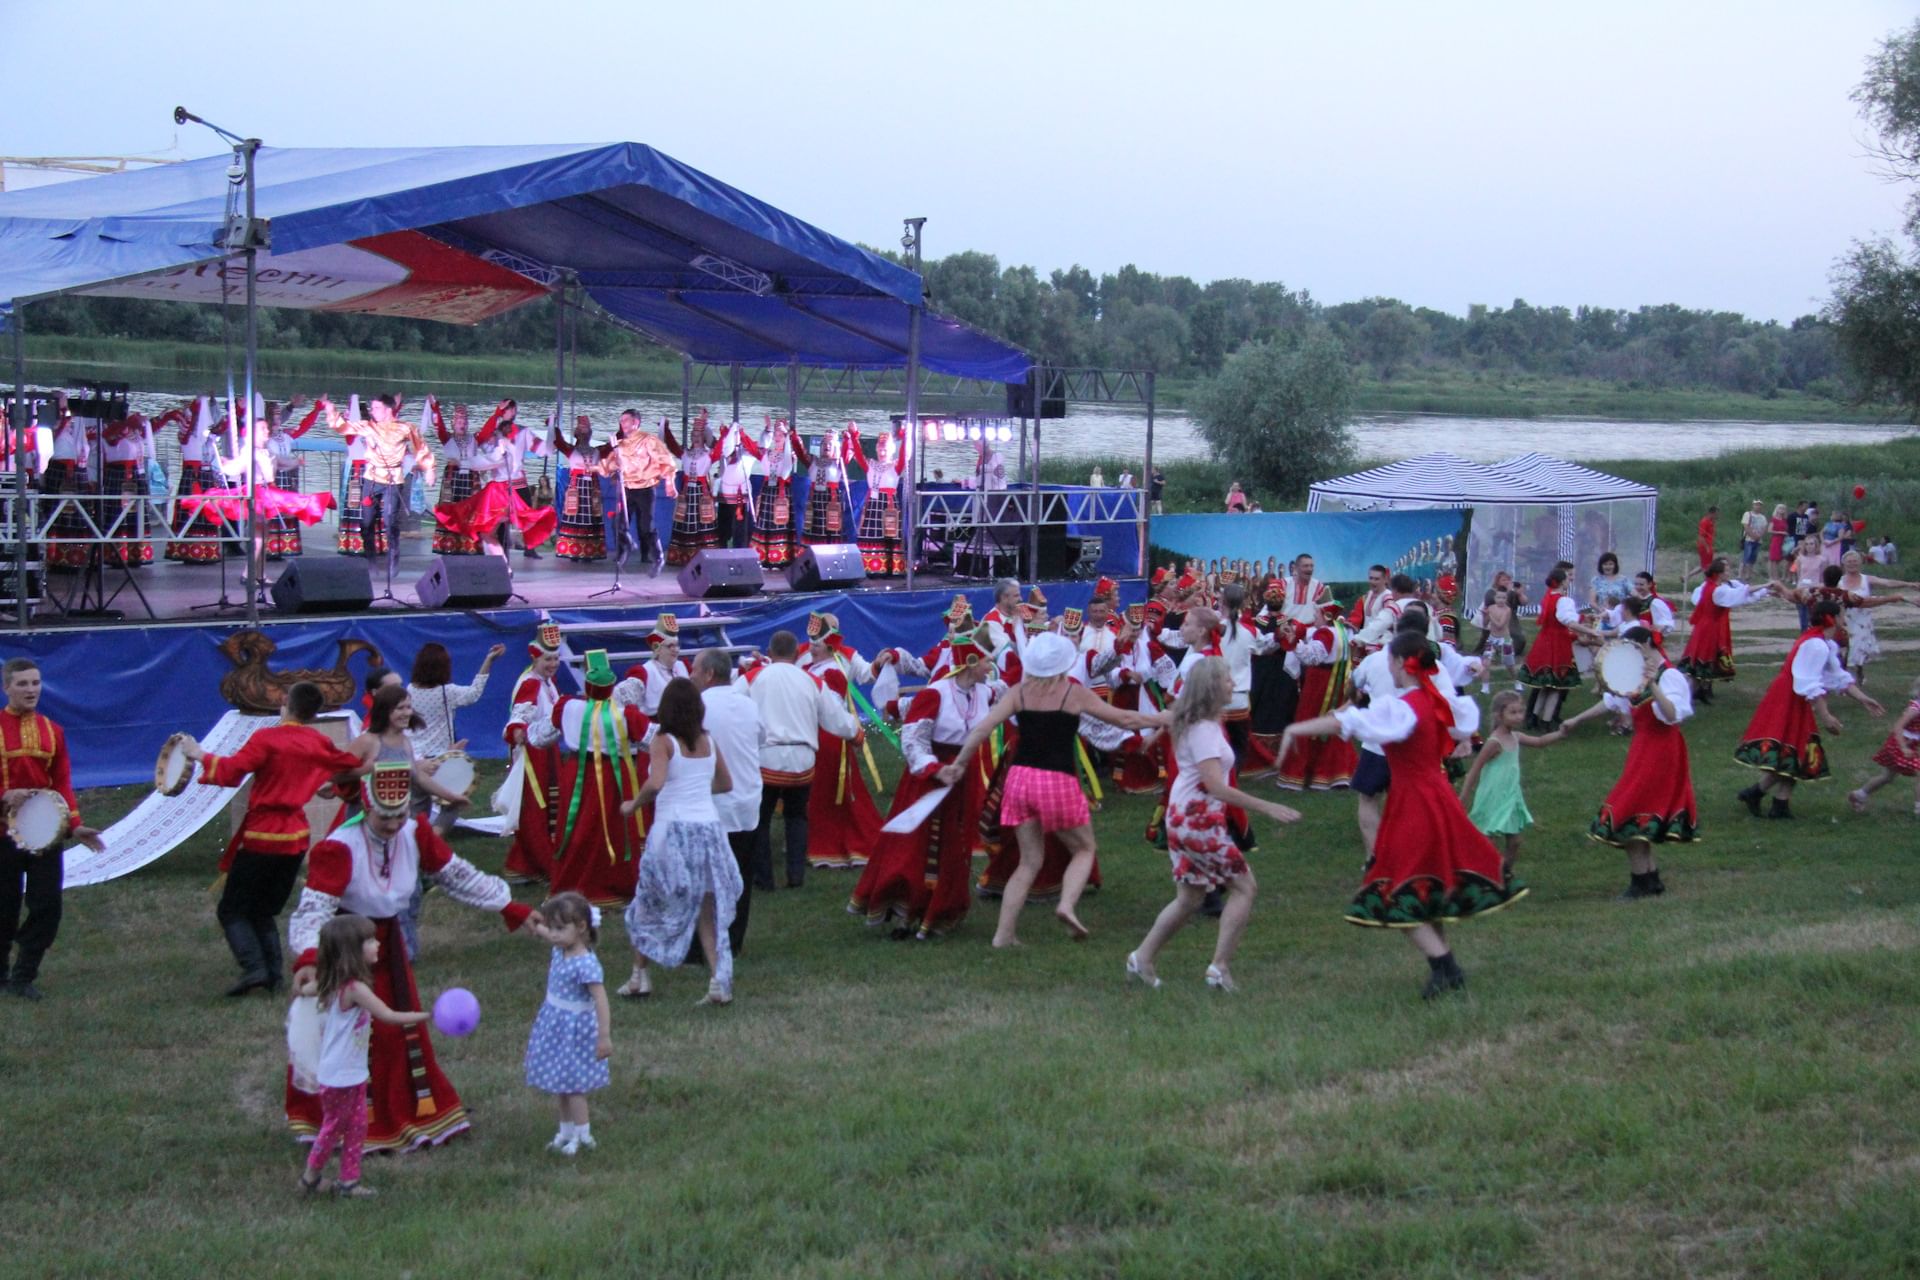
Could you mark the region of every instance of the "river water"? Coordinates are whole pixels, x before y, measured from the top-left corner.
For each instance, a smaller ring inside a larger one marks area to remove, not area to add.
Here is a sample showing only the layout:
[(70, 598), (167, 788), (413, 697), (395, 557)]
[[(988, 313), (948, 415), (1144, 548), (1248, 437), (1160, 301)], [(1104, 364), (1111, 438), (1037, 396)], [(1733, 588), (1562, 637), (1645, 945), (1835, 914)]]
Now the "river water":
[[(1376, 414), (1359, 416), (1352, 425), (1358, 458), (1391, 460), (1441, 450), (1475, 461), (1494, 461), (1532, 450), (1574, 460), (1642, 458), (1677, 459), (1711, 456), (1730, 449), (1774, 446), (1784, 448), (1833, 443), (1876, 443), (1911, 433), (1913, 428), (1835, 423), (1761, 423), (1730, 421), (1628, 422), (1555, 418), (1531, 420), (1412, 414)], [(1041, 423), (1044, 456), (1142, 456), (1147, 433), (1143, 407), (1073, 404), (1066, 419)], [(623, 408), (638, 408), (650, 422), (669, 417), (678, 431), (679, 398), (591, 391), (575, 393), (566, 412), (588, 414), (602, 438), (612, 433)], [(1206, 458), (1209, 450), (1184, 411), (1157, 412), (1153, 428), (1154, 457), (1161, 462)], [(886, 424), (892, 407), (803, 405), (799, 411), (800, 429), (809, 436), (852, 420), (870, 432)], [(523, 420), (542, 421), (552, 407), (551, 391), (448, 387), (442, 395), (471, 403), (476, 423), (484, 418), (496, 396), (519, 394)], [(971, 451), (966, 445), (941, 441), (930, 447), (929, 464), (960, 472), (970, 467)], [(148, 413), (176, 404), (191, 393), (185, 391), (135, 393), (134, 406)], [(741, 420), (757, 430), (764, 415), (784, 413), (783, 405), (748, 399), (741, 404)], [(1001, 446), (1011, 470), (1020, 456), (1017, 440)], [(411, 418), (425, 388), (407, 390)], [(267, 384), (266, 395), (286, 394), (291, 388)], [(710, 398), (715, 413), (724, 414), (728, 406)]]

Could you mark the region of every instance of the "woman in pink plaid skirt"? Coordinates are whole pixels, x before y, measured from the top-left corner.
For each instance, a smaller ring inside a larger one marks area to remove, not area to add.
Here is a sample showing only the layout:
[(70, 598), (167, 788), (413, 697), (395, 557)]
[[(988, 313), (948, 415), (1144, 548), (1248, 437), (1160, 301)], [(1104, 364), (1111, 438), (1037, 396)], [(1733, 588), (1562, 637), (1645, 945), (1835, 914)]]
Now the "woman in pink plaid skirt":
[(1176, 897), (1160, 914), (1137, 950), (1127, 957), (1126, 974), (1155, 989), (1161, 984), (1153, 963), (1160, 949), (1199, 909), (1210, 891), (1225, 888), (1226, 896), (1213, 959), (1204, 972), (1207, 987), (1228, 992), (1236, 990), (1229, 966), (1249, 918), (1256, 889), (1254, 875), (1230, 829), (1228, 805), (1259, 812), (1283, 824), (1300, 820), (1300, 812), (1243, 792), (1228, 782), (1235, 757), (1223, 723), (1234, 688), (1231, 667), (1221, 656), (1202, 658), (1185, 676), (1179, 697), (1171, 710), (1169, 736), (1179, 769), (1169, 799), (1166, 826)]
[(1004, 887), (993, 947), (1017, 946), (1017, 921), (1031, 885), (1044, 860), (1045, 835), (1055, 834), (1071, 854), (1054, 913), (1077, 942), (1089, 936), (1074, 910), (1094, 862), (1096, 850), (1086, 798), (1080, 788), (1076, 754), (1080, 717), (1084, 714), (1135, 732), (1166, 723), (1164, 715), (1114, 708), (1066, 677), (1077, 656), (1074, 645), (1055, 633), (1045, 633), (1028, 641), (1022, 658), (1022, 679), (971, 730), (955, 758), (936, 775), (942, 786), (956, 783), (979, 744), (1010, 716), (1017, 715), (1018, 736), (1003, 792), (1001, 822), (1015, 829), (1021, 862)]

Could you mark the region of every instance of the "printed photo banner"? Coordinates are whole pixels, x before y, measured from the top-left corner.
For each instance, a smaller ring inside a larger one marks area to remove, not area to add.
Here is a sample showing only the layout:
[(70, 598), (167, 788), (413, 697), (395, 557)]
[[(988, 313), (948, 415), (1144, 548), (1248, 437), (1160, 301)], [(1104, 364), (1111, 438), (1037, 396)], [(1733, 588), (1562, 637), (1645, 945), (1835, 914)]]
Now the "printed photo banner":
[(1379, 563), (1429, 586), (1443, 571), (1462, 575), (1472, 512), (1466, 509), (1426, 509), (1359, 513), (1279, 513), (1180, 515), (1153, 518), (1150, 529), (1150, 556), (1152, 567), (1169, 566), (1177, 571), (1192, 559), (1209, 568), (1242, 560), (1253, 562), (1264, 573), (1270, 558), (1279, 574), (1297, 554), (1311, 554), (1315, 560), (1315, 575), (1345, 597), (1348, 588), (1364, 584), (1370, 566)]

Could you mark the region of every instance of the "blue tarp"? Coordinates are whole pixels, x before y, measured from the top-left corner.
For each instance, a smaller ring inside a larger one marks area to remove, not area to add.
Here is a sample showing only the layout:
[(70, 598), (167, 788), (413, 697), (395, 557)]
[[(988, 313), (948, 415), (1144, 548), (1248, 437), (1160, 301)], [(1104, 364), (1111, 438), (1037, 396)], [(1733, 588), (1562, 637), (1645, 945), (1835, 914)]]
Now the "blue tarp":
[[(238, 624), (209, 624), (204, 626), (33, 633), (9, 641), (0, 657), (23, 651), (42, 663), (47, 689), (41, 708), (67, 731), (77, 787), (97, 787), (150, 781), (159, 746), (175, 730), (204, 734), (229, 708), (219, 693), (220, 679), (234, 668), (217, 646)], [(421, 645), (436, 640), (451, 651), (456, 681), (469, 681), (493, 643), (507, 645), (478, 704), (458, 712), (457, 727), (475, 757), (497, 758), (505, 754), (501, 738), (514, 686), (540, 614), (529, 609), (444, 614), (378, 614), (343, 620), (267, 622), (261, 628), (279, 648), (266, 662), (272, 671), (335, 667), (342, 639), (369, 641), (404, 677)], [(943, 615), (954, 593), (950, 588), (911, 592), (866, 589), (813, 595), (783, 594), (715, 605), (713, 611), (737, 620), (728, 627), (732, 642), (763, 647), (776, 629), (804, 636), (807, 614), (816, 609), (837, 613), (848, 642), (866, 655), (893, 644), (924, 652), (945, 634)], [(555, 610), (558, 622), (635, 620), (630, 641), (603, 634), (583, 639), (575, 648), (638, 649), (660, 608)], [(1085, 605), (1093, 586), (1086, 583), (1047, 583), (1051, 610)], [(978, 617), (991, 607), (991, 587), (986, 585), (966, 590)], [(1137, 579), (1121, 583), (1122, 604), (1144, 599), (1144, 584)], [(366, 658), (355, 655), (347, 666), (357, 681), (365, 676)], [(682, 604), (673, 609), (685, 618), (697, 613), (699, 605)]]
[[(397, 231), (417, 231), (548, 284), (571, 274), (614, 318), (702, 361), (874, 368), (905, 365), (909, 307), (923, 301), (919, 276), (642, 144), (576, 145), (359, 149), (261, 148), (257, 160), (257, 212), (269, 221), (273, 253), (289, 254)], [(219, 257), (231, 156), (221, 156), (0, 194), (0, 301), (77, 289)], [(1030, 362), (1024, 352), (953, 321), (931, 317), (923, 332), (923, 365), (932, 371), (1003, 381), (1022, 379)]]

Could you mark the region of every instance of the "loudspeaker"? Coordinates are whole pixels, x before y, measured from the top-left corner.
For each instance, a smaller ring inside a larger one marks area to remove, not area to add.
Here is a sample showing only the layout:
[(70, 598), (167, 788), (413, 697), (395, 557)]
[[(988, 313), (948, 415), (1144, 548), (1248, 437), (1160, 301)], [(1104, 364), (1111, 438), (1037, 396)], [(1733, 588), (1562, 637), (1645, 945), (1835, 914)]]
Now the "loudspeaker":
[[(1008, 383), (1006, 389), (1006, 412), (1008, 417), (1047, 419), (1064, 419), (1067, 415), (1067, 401), (1064, 382), (1055, 370), (1036, 369), (1030, 376), (1030, 380), (1019, 383)], [(1036, 383), (1043, 390), (1037, 394)]]
[(373, 598), (369, 566), (363, 559), (326, 556), (294, 560), (271, 586), (275, 609), (284, 613), (349, 612), (369, 608)]
[(757, 553), (750, 548), (712, 548), (699, 551), (679, 572), (677, 582), (683, 594), (694, 599), (747, 597), (761, 592), (764, 581)]
[(506, 604), (512, 592), (512, 585), (507, 565), (502, 557), (486, 554), (477, 556), (436, 557), (432, 566), (415, 584), (416, 594), (421, 605), (428, 608), (493, 608)]
[(862, 582), (866, 574), (858, 546), (854, 544), (805, 545), (788, 569), (788, 581), (792, 591), (813, 592), (843, 588)]

